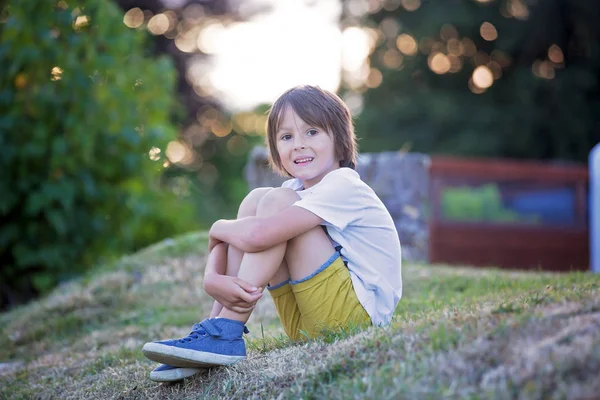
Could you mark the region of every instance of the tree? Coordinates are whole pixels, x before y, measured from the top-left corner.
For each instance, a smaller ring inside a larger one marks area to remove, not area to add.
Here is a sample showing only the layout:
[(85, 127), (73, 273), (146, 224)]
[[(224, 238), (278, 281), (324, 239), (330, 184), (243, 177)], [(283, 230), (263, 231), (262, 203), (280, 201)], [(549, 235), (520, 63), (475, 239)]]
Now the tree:
[[(363, 87), (348, 87), (350, 91), (363, 92), (363, 110), (357, 123), (357, 130), (364, 138), (360, 145), (363, 151), (406, 148), (421, 152), (496, 157), (572, 160), (585, 163), (589, 151), (600, 139), (600, 116), (594, 111), (600, 109), (600, 31), (596, 25), (600, 15), (600, 3), (592, 0), (549, 0), (538, 2), (519, 0), (458, 0), (442, 2), (413, 0), (370, 2), (372, 8), (359, 22), (379, 38), (369, 58), (369, 75)], [(346, 11), (345, 25), (358, 24), (357, 16)], [(350, 1), (345, 10), (352, 10)]]
[[(0, 264), (0, 308), (49, 288), (59, 281), (77, 274), (101, 258), (144, 245), (189, 226), (190, 208), (169, 193), (156, 190), (160, 167), (164, 159), (158, 150), (175, 137), (175, 130), (170, 121), (173, 105), (174, 69), (167, 57), (150, 58), (145, 55), (145, 33), (128, 30), (122, 23), (122, 14), (113, 3), (100, 0), (52, 1), (39, 2), (10, 0), (3, 4), (0, 26), (0, 64), (4, 67), (0, 79), (0, 169)], [(170, 211), (178, 203), (177, 213)]]
[[(172, 159), (164, 171), (166, 181), (185, 183), (194, 198), (199, 222), (208, 226), (219, 217), (234, 217), (237, 206), (248, 190), (242, 172), (248, 153), (253, 143), (263, 142), (254, 130), (245, 133), (232, 121), (232, 117), (220, 104), (209, 83), (204, 78), (211, 55), (197, 44), (198, 34), (211, 24), (224, 25), (237, 22), (264, 10), (260, 5), (244, 5), (245, 15), (231, 1), (203, 0), (182, 0), (171, 2), (156, 0), (114, 0), (125, 12), (125, 22), (134, 29), (151, 31), (153, 35), (153, 51), (157, 54), (164, 54), (173, 59), (178, 72), (177, 95), (182, 107), (178, 116), (178, 137), (174, 145), (185, 153), (185, 157)], [(189, 73), (199, 65), (203, 73)], [(162, 27), (157, 24), (160, 20), (169, 22)]]

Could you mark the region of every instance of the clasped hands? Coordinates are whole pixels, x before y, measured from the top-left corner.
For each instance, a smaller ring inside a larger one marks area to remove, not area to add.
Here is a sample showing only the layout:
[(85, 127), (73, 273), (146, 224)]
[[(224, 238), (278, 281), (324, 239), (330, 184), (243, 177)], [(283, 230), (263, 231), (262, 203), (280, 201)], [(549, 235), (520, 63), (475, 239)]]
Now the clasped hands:
[(257, 302), (262, 296), (262, 288), (258, 288), (239, 278), (215, 273), (205, 275), (204, 284), (204, 290), (219, 303), (224, 307), (238, 313), (248, 313), (253, 310)]

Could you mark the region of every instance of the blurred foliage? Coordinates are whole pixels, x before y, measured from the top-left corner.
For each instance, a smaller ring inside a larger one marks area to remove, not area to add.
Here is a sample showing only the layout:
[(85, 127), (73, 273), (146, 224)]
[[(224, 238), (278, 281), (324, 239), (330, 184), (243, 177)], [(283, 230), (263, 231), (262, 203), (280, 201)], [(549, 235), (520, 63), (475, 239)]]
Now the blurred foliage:
[(467, 186), (463, 187), (447, 188), (443, 191), (441, 204), (443, 217), (448, 220), (478, 222), (514, 222), (534, 224), (541, 222), (541, 218), (534, 214), (525, 215), (506, 208), (503, 204), (501, 193), (497, 185), (493, 184), (486, 184), (479, 187), (473, 187)]
[(203, 79), (208, 71), (211, 55), (204, 52), (198, 41), (198, 33), (216, 24), (224, 25), (243, 20), (265, 8), (261, 6), (246, 4), (242, 7), (231, 2), (217, 1), (180, 0), (176, 2), (165, 2), (158, 0), (113, 0), (124, 12), (123, 23), (133, 30), (149, 31), (153, 35), (148, 47), (156, 54), (166, 54), (172, 59), (177, 70), (177, 97), (182, 107), (177, 110), (180, 117), (179, 136), (165, 148), (161, 148), (170, 160), (168, 167), (164, 172), (164, 177), (176, 191), (185, 191), (193, 200), (198, 220), (207, 227), (219, 218), (234, 217), (238, 206), (248, 190), (243, 171), (249, 150), (256, 144), (264, 142), (254, 127), (235, 125), (232, 120), (239, 116), (231, 115), (224, 110), (213, 87)]
[(61, 280), (74, 275), (104, 257), (135, 249), (169, 235), (192, 228), (193, 209), (182, 197), (160, 188), (159, 178), (163, 161), (161, 152), (155, 161), (149, 160), (149, 150), (162, 148), (177, 135), (170, 121), (173, 104), (175, 72), (171, 61), (164, 57), (150, 58), (145, 55), (145, 33), (124, 27), (122, 13), (113, 3), (101, 0), (35, 1), (10, 0), (3, 3), (0, 25), (0, 64), (3, 70), (0, 76), (0, 194), (0, 307), (48, 289)]
[[(165, 170), (164, 177), (166, 181), (185, 186), (185, 192), (193, 201), (199, 222), (208, 227), (217, 220), (223, 218), (236, 218), (237, 208), (248, 192), (248, 185), (245, 178), (244, 170), (250, 150), (256, 145), (264, 145), (264, 138), (256, 133), (250, 134), (246, 132), (233, 130), (230, 134), (224, 137), (207, 136), (206, 142), (192, 150), (192, 146), (188, 147), (188, 151), (193, 152), (195, 160), (188, 164), (182, 163), (177, 163)], [(185, 143), (185, 136), (180, 139), (180, 143)], [(238, 144), (233, 148), (232, 143)]]
[[(409, 0), (346, 0), (344, 25), (368, 27), (376, 42), (369, 59), (366, 86), (347, 85), (349, 92), (363, 92), (363, 109), (357, 122), (357, 132), (365, 139), (361, 143), (361, 151), (376, 151), (403, 148), (421, 152), (474, 156), (571, 160), (585, 162), (589, 151), (600, 139), (600, 34), (600, 3), (596, 0), (463, 0), (443, 1)], [(359, 5), (368, 3), (368, 9), (361, 15)]]

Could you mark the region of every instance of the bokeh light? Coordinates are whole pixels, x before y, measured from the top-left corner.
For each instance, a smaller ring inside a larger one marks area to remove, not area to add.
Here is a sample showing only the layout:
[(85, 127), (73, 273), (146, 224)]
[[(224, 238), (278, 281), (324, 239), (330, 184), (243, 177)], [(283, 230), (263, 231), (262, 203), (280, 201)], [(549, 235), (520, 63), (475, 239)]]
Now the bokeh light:
[(190, 149), (183, 143), (179, 141), (172, 141), (168, 143), (166, 150), (166, 155), (171, 163), (182, 163), (184, 164), (188, 162), (192, 156)]
[(160, 159), (161, 149), (157, 147), (152, 147), (149, 151), (149, 158), (153, 161), (161, 160)]
[(462, 67), (463, 66), (462, 61), (458, 56), (452, 55), (447, 55), (448, 59), (450, 63), (450, 69), (447, 71), (450, 73), (456, 73), (460, 71), (461, 71)]
[(473, 92), (475, 94), (481, 94), (485, 92), (485, 89), (483, 89), (474, 84), (472, 77), (471, 77), (468, 82), (468, 86), (472, 93)]
[(401, 67), (403, 61), (403, 57), (401, 53), (394, 49), (389, 49), (383, 54), (382, 58), (382, 62), (386, 68), (391, 69), (397, 69)]
[(521, 0), (507, 0), (504, 7), (501, 8), (501, 14), (507, 18), (513, 17), (520, 20), (526, 20), (529, 16), (529, 10), (526, 4)]
[(52, 81), (57, 81), (61, 79), (62, 79), (62, 75), (64, 71), (60, 67), (56, 66), (52, 68), (51, 73), (52, 77), (51, 78)]
[(446, 47), (448, 54), (455, 56), (459, 56), (462, 55), (462, 51), (461, 42), (456, 38), (452, 38), (447, 41)]
[(201, 21), (205, 17), (206, 13), (204, 8), (201, 4), (195, 3), (190, 3), (183, 11), (184, 18), (195, 23)]
[(203, 26), (200, 30), (197, 39), (197, 45), (199, 49), (203, 52), (207, 54), (213, 54), (218, 51), (220, 44), (221, 46), (220, 39), (223, 37), (224, 27), (222, 23), (216, 20), (212, 20)]
[(232, 125), (230, 121), (228, 120), (220, 119), (216, 119), (211, 122), (211, 131), (213, 132), (215, 136), (220, 137), (224, 137), (228, 135), (232, 132)]
[(177, 48), (181, 51), (185, 53), (190, 53), (194, 52), (198, 49), (197, 44), (200, 29), (199, 25), (192, 28), (179, 34), (175, 39), (175, 44)]
[(428, 58), (428, 66), (434, 73), (439, 74), (445, 74), (450, 70), (451, 66), (451, 62), (445, 54), (441, 53), (432, 53)]
[(421, 4), (421, 0), (401, 0), (401, 3), (404, 8), (408, 11), (413, 12), (411, 11), (415, 11), (420, 8)]
[(532, 71), (535, 76), (545, 79), (553, 79), (555, 76), (555, 70), (554, 66), (550, 61), (546, 61), (536, 60), (532, 66)]
[(357, 115), (361, 113), (363, 109), (364, 103), (363, 97), (360, 93), (354, 92), (348, 92), (344, 95), (343, 99), (353, 115)]
[(487, 66), (489, 67), (492, 72), (492, 73), (494, 80), (497, 80), (501, 78), (502, 74), (502, 68), (498, 62), (494, 61), (490, 61)]
[(199, 180), (203, 183), (210, 186), (214, 185), (217, 180), (219, 176), (218, 169), (212, 164), (207, 162), (202, 165), (197, 174)]
[(476, 68), (473, 72), (472, 77), (473, 84), (477, 87), (481, 89), (486, 89), (493, 85), (494, 78), (493, 74), (489, 67), (482, 65)]
[(564, 61), (564, 55), (561, 49), (558, 45), (554, 44), (549, 48), (548, 52), (548, 56), (549, 60), (556, 64), (562, 64)]
[(496, 29), (494, 25), (488, 22), (484, 22), (480, 27), (480, 34), (483, 39), (487, 41), (493, 41), (497, 39), (498, 38), (498, 34)]
[(379, 70), (375, 68), (371, 68), (366, 81), (365, 83), (368, 88), (375, 88), (379, 86), (382, 82), (383, 77), (381, 72)]
[(123, 21), (126, 26), (130, 28), (138, 28), (143, 24), (144, 20), (144, 14), (141, 9), (136, 7), (131, 9), (126, 12), (124, 16)]
[(441, 29), (440, 32), (440, 36), (444, 41), (448, 41), (452, 39), (457, 39), (458, 37), (458, 33), (456, 29), (453, 25), (449, 24), (444, 24)]
[(202, 145), (208, 138), (208, 130), (203, 126), (197, 123), (193, 123), (186, 128), (183, 134), (183, 136), (187, 142), (191, 144), (194, 147), (198, 147)]
[(477, 52), (477, 48), (473, 41), (468, 38), (464, 38), (460, 40), (461, 54), (467, 57), (473, 57)]
[(400, 29), (400, 25), (399, 24), (394, 18), (389, 17), (384, 19), (383, 19), (379, 26), (380, 26), (380, 29), (386, 38), (395, 38), (398, 34)]
[(89, 17), (85, 15), (80, 15), (79, 17), (78, 15), (73, 25), (75, 30), (81, 29), (83, 27), (88, 25), (90, 21), (89, 22)]
[(147, 29), (154, 35), (161, 35), (167, 32), (170, 28), (170, 22), (168, 18), (165, 14), (160, 13), (153, 16), (149, 21), (147, 25)]
[(396, 43), (399, 50), (403, 53), (410, 56), (415, 55), (417, 52), (418, 48), (416, 40), (409, 34), (402, 34), (398, 36)]
[(230, 153), (237, 156), (242, 155), (247, 151), (248, 147), (248, 141), (245, 137), (238, 135), (233, 135), (227, 142), (227, 148)]
[(357, 17), (361, 17), (366, 14), (369, 10), (367, 1), (361, 0), (351, 0), (347, 2), (346, 2), (345, 6), (347, 10), (352, 16)]
[[(387, 11), (393, 11), (397, 9), (400, 5), (401, 1), (399, 0), (385, 0), (381, 2), (382, 7)], [(377, 2), (379, 1), (375, 1), (373, 2)]]

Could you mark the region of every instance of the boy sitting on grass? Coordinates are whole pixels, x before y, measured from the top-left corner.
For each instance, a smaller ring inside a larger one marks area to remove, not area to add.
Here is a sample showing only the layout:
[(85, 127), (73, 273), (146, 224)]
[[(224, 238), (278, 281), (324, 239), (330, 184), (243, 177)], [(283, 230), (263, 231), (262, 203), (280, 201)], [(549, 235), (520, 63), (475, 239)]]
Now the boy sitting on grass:
[(321, 331), (359, 325), (384, 325), (389, 323), (402, 293), (400, 242), (391, 216), (373, 190), (362, 181), (355, 169), (357, 147), (351, 116), (347, 107), (337, 95), (313, 86), (300, 86), (287, 91), (273, 104), (268, 118), (267, 139), (271, 163), (275, 170), (290, 177), (280, 188), (258, 188), (250, 192), (240, 205), (237, 220), (217, 220), (210, 229), (209, 252), (203, 288), (215, 301), (210, 317), (194, 325), (190, 334), (180, 339), (146, 343), (142, 349), (146, 357), (163, 364), (150, 373), (150, 378), (157, 381), (177, 381), (212, 366), (231, 365), (247, 357), (243, 334), (248, 332), (245, 326), (265, 287), (269, 289), (286, 334), (293, 340), (318, 336)]

